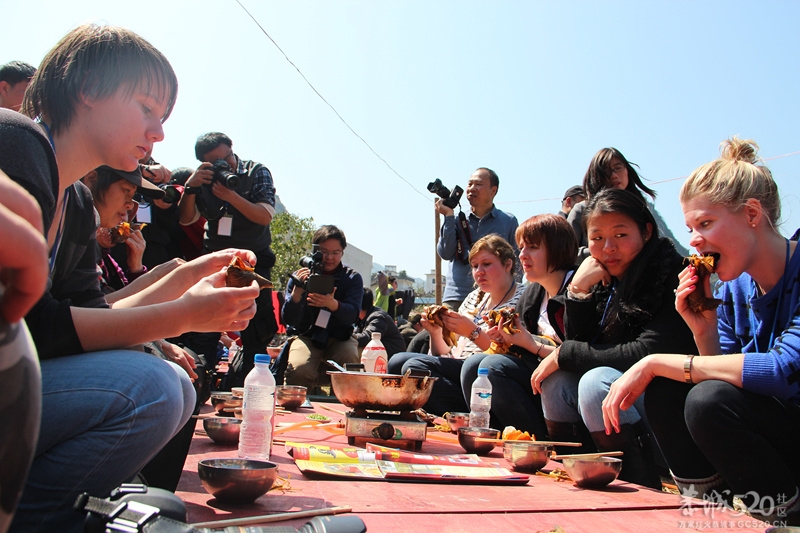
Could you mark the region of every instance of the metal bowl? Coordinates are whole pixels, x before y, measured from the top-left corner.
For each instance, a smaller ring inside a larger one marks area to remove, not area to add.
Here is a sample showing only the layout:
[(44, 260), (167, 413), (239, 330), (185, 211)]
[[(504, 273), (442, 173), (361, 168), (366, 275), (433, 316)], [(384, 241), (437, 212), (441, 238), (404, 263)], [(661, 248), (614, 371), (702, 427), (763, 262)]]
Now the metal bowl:
[(361, 372), (341, 372), (329, 371), (332, 387), (335, 395), (342, 404), (353, 409), (363, 409), (387, 411), (411, 411), (421, 408), (430, 398), (434, 382), (437, 378), (426, 376), (380, 374)]
[(495, 429), (476, 427), (468, 427), (463, 427), (458, 430), (458, 439), (459, 443), (466, 452), (481, 455), (489, 454), (495, 447), (496, 443), (492, 442), (488, 442), (476, 441), (476, 438), (499, 439), (500, 435), (500, 431)]
[(244, 395), (244, 392), (245, 388), (243, 387), (232, 387), (231, 389), (232, 397), (242, 399)]
[(210, 400), (212, 405), (216, 410), (220, 410), (224, 407), (224, 403), (232, 398), (232, 393), (228, 392), (213, 392), (210, 396)]
[(449, 426), (453, 432), (457, 432), (461, 427), (465, 427), (469, 426), (469, 413), (451, 412), (446, 413), (446, 420)]
[(237, 444), (238, 442), (242, 420), (231, 417), (212, 417), (203, 419), (203, 426), (208, 436), (217, 444)]
[(237, 407), (241, 407), (244, 399), (235, 397), (230, 393), (213, 393), (211, 396), (212, 405), (220, 416), (233, 416), (233, 409)]
[(276, 401), (277, 405), (290, 410), (296, 409), (305, 402), (307, 395), (307, 388), (302, 386), (286, 385), (276, 387)]
[(198, 462), (198, 474), (204, 488), (217, 499), (224, 502), (250, 502), (267, 493), (277, 478), (278, 472), (278, 465), (272, 462), (243, 459), (206, 459)]
[(593, 457), (591, 458), (563, 458), (562, 463), (568, 475), (579, 487), (588, 488), (600, 488), (607, 485), (616, 479), (620, 472), (622, 464), (622, 460), (611, 457)]
[(549, 459), (551, 446), (540, 444), (534, 441), (510, 441), (503, 444), (503, 452), (504, 458), (512, 464), (514, 470), (532, 472), (536, 472), (545, 466)]

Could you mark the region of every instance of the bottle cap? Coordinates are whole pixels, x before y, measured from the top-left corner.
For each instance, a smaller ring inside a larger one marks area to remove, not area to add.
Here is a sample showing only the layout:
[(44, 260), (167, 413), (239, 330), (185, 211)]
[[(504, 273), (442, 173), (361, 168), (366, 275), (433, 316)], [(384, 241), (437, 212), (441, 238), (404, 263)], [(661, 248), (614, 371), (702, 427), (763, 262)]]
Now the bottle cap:
[(479, 368), (478, 371), (478, 375), (481, 376), (481, 375), (488, 376), (489, 372), (489, 369), (487, 368)]
[(269, 364), (271, 363), (271, 359), (270, 355), (266, 354), (256, 354), (254, 360), (255, 363)]
[(380, 340), (381, 338), (381, 333), (379, 332), (372, 332), (372, 340)]

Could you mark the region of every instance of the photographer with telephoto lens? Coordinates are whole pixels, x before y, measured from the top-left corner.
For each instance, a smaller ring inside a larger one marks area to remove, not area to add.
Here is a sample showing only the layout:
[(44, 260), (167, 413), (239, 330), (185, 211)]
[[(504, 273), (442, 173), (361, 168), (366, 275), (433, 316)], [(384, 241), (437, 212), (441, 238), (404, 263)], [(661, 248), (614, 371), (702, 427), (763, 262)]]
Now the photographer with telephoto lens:
[[(180, 203), (180, 223), (185, 226), (192, 225), (201, 215), (207, 219), (202, 250), (206, 253), (234, 247), (250, 250), (256, 254), (255, 272), (271, 280), (271, 269), (275, 262), (275, 256), (270, 247), (271, 239), (270, 224), (275, 213), (275, 189), (269, 169), (261, 163), (241, 159), (233, 152), (231, 139), (223, 133), (213, 132), (198, 137), (195, 147), (195, 155), (202, 163), (188, 179)], [(241, 361), (237, 360), (230, 367), (228, 385), (241, 386), (247, 373), (253, 368), (255, 353), (265, 353), (267, 346), (278, 329), (273, 307), (271, 289), (263, 289), (256, 301), (258, 310), (256, 316), (241, 334), (243, 348)]]

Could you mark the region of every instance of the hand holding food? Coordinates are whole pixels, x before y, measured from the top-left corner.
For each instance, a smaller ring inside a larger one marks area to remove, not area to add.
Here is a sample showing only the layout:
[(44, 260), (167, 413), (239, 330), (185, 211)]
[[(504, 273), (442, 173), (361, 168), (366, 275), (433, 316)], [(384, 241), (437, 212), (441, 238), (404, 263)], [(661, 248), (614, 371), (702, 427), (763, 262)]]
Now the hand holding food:
[(130, 237), (133, 231), (140, 230), (147, 225), (143, 223), (136, 223), (122, 222), (115, 227), (108, 229), (112, 244), (124, 243)]
[(428, 321), (442, 329), (442, 336), (448, 347), (452, 347), (457, 343), (458, 337), (455, 333), (450, 331), (446, 326), (443, 319), (443, 314), (450, 310), (447, 306), (439, 305), (432, 305), (424, 307), (424, 313)]
[(696, 271), (698, 279), (697, 287), (694, 292), (690, 293), (687, 298), (687, 302), (692, 311), (698, 313), (709, 310), (714, 310), (723, 302), (706, 293), (706, 280), (715, 270), (719, 255), (715, 253), (709, 253), (701, 255), (693, 254), (685, 258), (685, 262), (694, 267)]
[[(491, 309), (484, 315), (484, 319), (490, 327), (496, 327), (505, 334), (511, 336), (521, 331), (517, 326), (518, 320), (518, 315), (513, 307), (505, 307), (498, 309)], [(501, 354), (509, 352), (510, 344), (502, 341), (493, 340), (487, 353)]]
[(260, 289), (269, 288), (273, 287), (272, 281), (268, 280), (254, 271), (254, 267), (240, 257), (235, 256), (227, 268), (226, 281), (226, 286), (231, 287), (246, 287), (251, 285), (252, 281), (256, 281)]

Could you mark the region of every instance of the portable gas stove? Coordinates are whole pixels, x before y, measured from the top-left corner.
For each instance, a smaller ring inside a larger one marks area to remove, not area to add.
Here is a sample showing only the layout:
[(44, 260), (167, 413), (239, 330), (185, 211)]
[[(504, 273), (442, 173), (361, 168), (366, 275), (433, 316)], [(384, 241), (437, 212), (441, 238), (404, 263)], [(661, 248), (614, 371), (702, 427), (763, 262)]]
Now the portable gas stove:
[(363, 446), (368, 442), (386, 446), (416, 451), (421, 450), (422, 442), (426, 439), (427, 423), (412, 411), (387, 412), (383, 411), (369, 411), (357, 408), (346, 413), (345, 432), (350, 446)]

